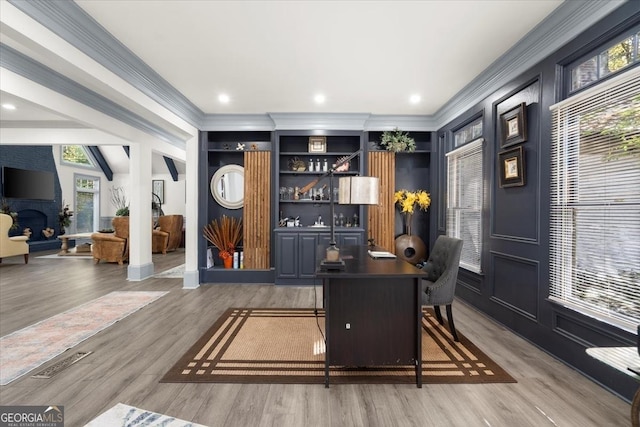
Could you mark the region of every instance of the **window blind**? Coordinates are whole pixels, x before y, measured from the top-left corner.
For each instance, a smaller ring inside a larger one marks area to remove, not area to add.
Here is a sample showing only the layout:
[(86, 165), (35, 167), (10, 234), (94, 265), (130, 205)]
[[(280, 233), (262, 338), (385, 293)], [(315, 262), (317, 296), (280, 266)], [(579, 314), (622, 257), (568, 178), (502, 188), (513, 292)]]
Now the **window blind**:
[(483, 200), (482, 148), (483, 138), (479, 138), (446, 154), (448, 167), (447, 172), (448, 179), (447, 196), (447, 221), (446, 228), (448, 236), (464, 240), (460, 262), (460, 266), (477, 273), (481, 273), (482, 232), (481, 216)]
[(630, 331), (635, 331), (640, 321), (640, 68), (637, 67), (552, 106), (550, 241), (550, 298), (580, 312)]

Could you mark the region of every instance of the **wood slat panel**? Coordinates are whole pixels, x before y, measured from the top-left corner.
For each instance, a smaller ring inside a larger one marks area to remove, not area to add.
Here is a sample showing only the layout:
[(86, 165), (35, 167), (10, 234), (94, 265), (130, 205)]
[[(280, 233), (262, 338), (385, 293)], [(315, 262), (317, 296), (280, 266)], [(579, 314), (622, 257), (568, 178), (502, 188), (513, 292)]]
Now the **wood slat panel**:
[(369, 174), (367, 175), (378, 177), (380, 181), (380, 197), (378, 206), (369, 206), (368, 224), (369, 234), (368, 238), (374, 238), (377, 245), (391, 252), (395, 252), (394, 234), (395, 212), (393, 201), (393, 196), (395, 189), (395, 153), (386, 151), (382, 152), (373, 151), (368, 153)]
[(244, 166), (245, 170), (244, 191), (245, 197), (243, 219), (244, 269), (270, 269), (270, 247), (271, 227), (270, 223), (271, 189), (271, 151), (245, 151), (244, 156)]

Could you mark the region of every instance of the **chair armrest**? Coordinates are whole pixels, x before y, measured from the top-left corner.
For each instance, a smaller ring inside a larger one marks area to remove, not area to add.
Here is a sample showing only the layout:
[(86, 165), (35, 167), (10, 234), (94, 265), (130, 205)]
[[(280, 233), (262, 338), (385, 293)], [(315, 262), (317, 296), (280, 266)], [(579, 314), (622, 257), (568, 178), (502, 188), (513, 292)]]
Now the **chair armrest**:
[(22, 241), (26, 242), (28, 240), (28, 236), (12, 236), (14, 237), (9, 237), (9, 240), (14, 241)]

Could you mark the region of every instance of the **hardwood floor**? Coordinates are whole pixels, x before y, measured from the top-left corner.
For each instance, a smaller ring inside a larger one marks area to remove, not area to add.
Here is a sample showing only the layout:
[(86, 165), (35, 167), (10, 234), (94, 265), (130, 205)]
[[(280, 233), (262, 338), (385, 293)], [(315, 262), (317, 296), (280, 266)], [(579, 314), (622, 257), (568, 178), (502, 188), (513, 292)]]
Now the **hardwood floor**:
[[(135, 282), (126, 281), (126, 266), (102, 263), (95, 266), (89, 259), (58, 259), (38, 258), (48, 253), (33, 253), (25, 266), (22, 257), (5, 258), (0, 265), (0, 332), (2, 336), (116, 290), (166, 290), (170, 293), (89, 339), (55, 359), (51, 363), (77, 351), (93, 351), (91, 355), (48, 380), (31, 378), (27, 375), (0, 389), (0, 405), (64, 405), (67, 427), (82, 425), (119, 402), (210, 426), (570, 426), (629, 426), (630, 405), (458, 300), (454, 305), (455, 327), (516, 378), (518, 384), (454, 385), (426, 385), (421, 390), (412, 385), (333, 385), (329, 390), (320, 385), (161, 384), (158, 380), (228, 307), (314, 307), (314, 289), (310, 287), (292, 287), (250, 284), (205, 285), (195, 290), (183, 290), (180, 278), (156, 278)], [(153, 255), (156, 272), (184, 263), (184, 252)]]

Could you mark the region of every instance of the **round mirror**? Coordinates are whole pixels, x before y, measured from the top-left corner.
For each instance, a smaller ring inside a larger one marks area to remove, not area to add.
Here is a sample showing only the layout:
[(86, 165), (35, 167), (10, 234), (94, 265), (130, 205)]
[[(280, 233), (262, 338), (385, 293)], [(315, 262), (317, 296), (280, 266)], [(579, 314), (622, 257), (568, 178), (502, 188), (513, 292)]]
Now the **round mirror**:
[(238, 209), (243, 207), (244, 195), (244, 170), (242, 166), (232, 164), (226, 165), (217, 170), (213, 176), (210, 183), (210, 190), (213, 197), (220, 205), (228, 209)]

